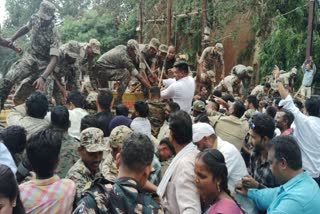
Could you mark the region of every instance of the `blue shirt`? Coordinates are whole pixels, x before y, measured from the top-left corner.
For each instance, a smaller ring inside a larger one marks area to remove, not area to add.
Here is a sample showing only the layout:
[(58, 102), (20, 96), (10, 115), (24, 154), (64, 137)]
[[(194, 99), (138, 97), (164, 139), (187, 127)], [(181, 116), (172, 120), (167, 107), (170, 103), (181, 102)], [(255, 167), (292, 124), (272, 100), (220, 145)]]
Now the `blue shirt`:
[(293, 178), (284, 184), (279, 187), (273, 188), (268, 188), (259, 190), (257, 189), (248, 189), (248, 195), (256, 204), (259, 209), (263, 210), (267, 210), (267, 214), (315, 214), (320, 213), (320, 190), (318, 184), (305, 172), (304, 172), (297, 175)]
[(304, 73), (303, 79), (302, 81), (302, 85), (305, 86), (310, 87), (312, 83), (315, 71), (316, 71), (316, 67), (314, 63), (312, 67), (310, 70), (308, 70), (305, 68), (305, 64), (303, 64), (302, 67), (302, 69)]

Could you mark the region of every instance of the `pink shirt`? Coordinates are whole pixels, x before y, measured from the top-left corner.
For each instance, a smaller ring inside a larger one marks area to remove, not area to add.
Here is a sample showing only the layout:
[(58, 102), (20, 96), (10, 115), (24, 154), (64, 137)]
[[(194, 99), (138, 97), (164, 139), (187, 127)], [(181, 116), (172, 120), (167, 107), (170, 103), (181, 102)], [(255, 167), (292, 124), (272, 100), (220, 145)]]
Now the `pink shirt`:
[(209, 214), (243, 214), (243, 213), (239, 207), (233, 200), (225, 199), (221, 199), (210, 207), (206, 213)]
[(35, 179), (22, 184), (19, 186), (20, 192), (21, 200), (26, 210), (26, 213), (45, 213), (66, 214), (71, 213), (73, 208), (73, 202), (75, 197), (76, 189), (75, 185), (73, 181), (68, 179), (61, 179), (56, 175), (48, 179), (40, 180)]

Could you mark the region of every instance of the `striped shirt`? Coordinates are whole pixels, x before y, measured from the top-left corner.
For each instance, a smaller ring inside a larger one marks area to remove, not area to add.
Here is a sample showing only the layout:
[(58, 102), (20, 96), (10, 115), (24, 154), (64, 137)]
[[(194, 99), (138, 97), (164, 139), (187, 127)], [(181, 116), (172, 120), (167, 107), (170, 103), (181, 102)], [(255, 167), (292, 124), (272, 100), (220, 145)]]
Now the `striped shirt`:
[(22, 184), (19, 186), (20, 190), (21, 199), (27, 213), (37, 214), (38, 213), (44, 214), (48, 213), (63, 214), (67, 214), (72, 212), (74, 199), (75, 198), (76, 190), (74, 182), (68, 179), (60, 179), (56, 174), (54, 176), (48, 179), (41, 180), (35, 179)]

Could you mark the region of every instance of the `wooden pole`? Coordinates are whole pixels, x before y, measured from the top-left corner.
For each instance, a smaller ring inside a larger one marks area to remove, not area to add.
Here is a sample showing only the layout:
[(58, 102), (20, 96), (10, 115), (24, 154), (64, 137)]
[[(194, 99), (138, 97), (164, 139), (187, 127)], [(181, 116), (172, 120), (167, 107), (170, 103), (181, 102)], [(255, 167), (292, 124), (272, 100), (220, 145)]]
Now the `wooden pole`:
[(143, 24), (143, 9), (142, 11), (143, 4), (143, 0), (139, 0), (138, 18), (138, 26), (137, 30), (138, 36), (138, 43), (141, 44), (142, 44), (143, 40), (142, 34)]
[(171, 43), (171, 34), (172, 30), (171, 32), (172, 15), (172, 6), (173, 0), (167, 0), (167, 45), (170, 45)]
[(313, 29), (314, 15), (314, 11), (315, 1), (313, 0), (309, 0), (309, 6), (308, 21), (307, 34), (308, 32), (307, 39), (306, 57), (308, 60), (311, 55), (312, 47), (313, 33)]
[(204, 39), (205, 35), (205, 28), (207, 25), (207, 0), (202, 0), (202, 24), (201, 29), (202, 35), (201, 33), (202, 37), (201, 35), (202, 41), (202, 52), (204, 49), (205, 43)]

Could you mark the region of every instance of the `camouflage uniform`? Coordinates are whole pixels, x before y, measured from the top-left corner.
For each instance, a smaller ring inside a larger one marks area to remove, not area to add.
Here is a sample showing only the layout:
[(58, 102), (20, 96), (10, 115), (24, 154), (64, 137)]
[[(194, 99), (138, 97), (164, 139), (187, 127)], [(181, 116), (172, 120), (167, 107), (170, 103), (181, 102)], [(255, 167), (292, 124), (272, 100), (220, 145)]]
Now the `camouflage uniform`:
[[(80, 199), (81, 198), (81, 194), (83, 191), (86, 185), (88, 186), (93, 180), (97, 178), (102, 177), (102, 175), (99, 171), (94, 174), (87, 168), (81, 158), (71, 167), (66, 176), (66, 178), (73, 180), (75, 182), (77, 190), (77, 194), (76, 201)], [(88, 153), (89, 152), (95, 152), (102, 151), (106, 150), (107, 146), (104, 140), (103, 139), (103, 131), (97, 128), (88, 128), (84, 130), (83, 130), (80, 135), (80, 146), (84, 146)]]
[(152, 135), (155, 137), (157, 137), (162, 126), (165, 120), (165, 111), (164, 109), (166, 104), (162, 102), (158, 101), (147, 101), (149, 108), (149, 113), (148, 118), (150, 122), (152, 130)]
[(97, 178), (102, 177), (101, 171), (94, 174), (87, 168), (81, 159), (80, 159), (71, 167), (66, 176), (66, 178), (73, 180), (76, 185), (77, 192), (76, 201), (78, 201), (81, 197), (81, 195), (86, 186), (86, 185), (90, 185), (90, 182)]
[(251, 95), (257, 96), (256, 97), (259, 101), (263, 100), (267, 100), (269, 98), (269, 94), (264, 91), (264, 86), (262, 85), (258, 85), (251, 91)]
[[(47, 16), (52, 15), (51, 19), (54, 15), (55, 8), (51, 2), (43, 1), (40, 6), (39, 12), (31, 16), (31, 18), (27, 25), (27, 26), (31, 33), (31, 46), (29, 50), (25, 52), (22, 58), (13, 64), (6, 75), (0, 81), (0, 101), (1, 105), (0, 108), (1, 110), (14, 84), (24, 80), (20, 85), (15, 93), (14, 100), (17, 103), (23, 103), (28, 96), (34, 91), (33, 83), (42, 73), (46, 68), (50, 61), (51, 56), (57, 56), (58, 58), (59, 53), (58, 49), (59, 45), (58, 35), (53, 20), (47, 25), (42, 24), (44, 23), (43, 16)], [(50, 22), (47, 19), (46, 22)]]
[[(99, 87), (106, 88), (108, 87), (108, 81), (120, 81), (120, 84), (117, 90), (117, 97), (115, 100), (115, 105), (122, 103), (122, 97), (130, 81), (131, 75), (136, 77), (139, 73), (137, 69), (136, 59), (131, 58), (128, 54), (127, 47), (123, 45), (119, 45), (107, 52), (102, 55), (98, 60), (94, 68), (94, 76), (96, 76), (96, 81)], [(137, 49), (137, 42), (135, 47)], [(128, 44), (129, 44), (129, 39)]]
[(62, 141), (61, 145), (60, 154), (60, 158), (58, 166), (55, 172), (60, 178), (64, 178), (71, 167), (76, 163), (79, 158), (79, 156), (77, 150), (77, 149), (79, 145), (78, 141), (74, 138), (70, 136), (66, 133)]
[(59, 49), (59, 59), (56, 67), (52, 76), (48, 77), (46, 90), (49, 97), (54, 97), (56, 101), (56, 104), (60, 105), (64, 104), (63, 96), (55, 81), (56, 79), (61, 83), (63, 77), (66, 83), (66, 87), (69, 91), (76, 90), (81, 90), (80, 81), (80, 74), (88, 74), (92, 75), (91, 71), (92, 69), (92, 60), (89, 60), (86, 50), (88, 46), (93, 47), (92, 49), (95, 54), (100, 54), (100, 43), (97, 39), (92, 39), (87, 43), (82, 43), (72, 40), (67, 43), (62, 45)]
[[(156, 66), (157, 60), (157, 55), (151, 56), (148, 53), (148, 49), (151, 47), (158, 51), (160, 45), (160, 41), (158, 39), (154, 38), (152, 38), (149, 44), (139, 44), (139, 49), (141, 53), (141, 55), (145, 60), (146, 62), (149, 66), (151, 68), (154, 66)], [(147, 75), (150, 75), (149, 70), (146, 70)], [(140, 59), (140, 63), (144, 63), (142, 59)], [(145, 66), (144, 69), (146, 68)]]
[(248, 120), (248, 122), (250, 118), (251, 120), (251, 117), (255, 114), (259, 112), (255, 109), (248, 109), (248, 111), (247, 109), (241, 118), (241, 120)]
[(86, 98), (86, 104), (85, 109), (87, 110), (89, 114), (93, 115), (97, 113), (97, 109), (96, 102), (98, 97), (98, 93), (94, 91), (90, 92)]
[(229, 75), (222, 80), (220, 82), (214, 89), (217, 90), (219, 90), (227, 92), (232, 95), (234, 95), (234, 93), (240, 93), (240, 89), (242, 85), (242, 83), (238, 84), (236, 84), (236, 79), (237, 81), (238, 77), (234, 75)]
[(66, 76), (67, 88), (80, 90), (81, 89), (80, 82), (80, 77), (81, 73), (82, 75), (86, 74), (91, 76), (92, 77), (93, 75), (91, 71), (92, 69), (92, 60), (89, 60), (88, 57), (87, 51), (88, 46), (92, 48), (94, 54), (99, 55), (100, 53), (100, 47), (101, 45), (99, 41), (95, 39), (90, 39), (89, 43), (81, 43), (73, 40), (68, 42), (69, 43), (64, 44), (60, 47), (60, 51), (61, 51), (63, 56), (67, 56), (72, 58), (75, 59), (73, 72), (69, 70), (63, 70), (62, 68), (62, 73)]
[(164, 54), (166, 55), (168, 51), (168, 46), (163, 44), (162, 43), (159, 47), (159, 54), (157, 54), (156, 59), (157, 59), (156, 64), (156, 69), (159, 70), (158, 76), (159, 75), (160, 75), (166, 60), (166, 56), (163, 61), (162, 59), (162, 55)]
[(76, 214), (93, 214), (98, 213), (102, 214), (117, 213), (139, 213), (144, 214), (159, 213), (163, 213), (160, 207), (150, 196), (146, 194), (142, 191), (142, 187), (134, 180), (130, 178), (118, 178), (113, 184), (105, 179), (96, 180), (86, 192), (85, 190), (84, 196), (78, 204), (78, 206), (73, 213)]
[(221, 44), (222, 48), (223, 51), (223, 47), (221, 43), (217, 43), (214, 47), (206, 47), (202, 53), (200, 60), (201, 61), (203, 62), (203, 72), (201, 76), (201, 83), (205, 84), (207, 88), (211, 89), (214, 84), (215, 86), (216, 80), (217, 63), (223, 66), (224, 66), (223, 52), (221, 51), (219, 52), (221, 53), (215, 53), (214, 51), (219, 45), (219, 50), (221, 50), (220, 46)]
[[(121, 148), (123, 140), (125, 139), (125, 137), (131, 133), (132, 133), (132, 130), (126, 126), (122, 125), (120, 126), (118, 126), (113, 129), (110, 134), (109, 141), (110, 147), (114, 149), (119, 148)], [(111, 155), (111, 159), (110, 157), (106, 158), (102, 164), (102, 173), (105, 178), (111, 181), (114, 181), (116, 178), (118, 174), (118, 169), (116, 165), (115, 161)]]
[(243, 86), (241, 95), (242, 94), (246, 96), (247, 96), (251, 84), (252, 86), (253, 82), (252, 84), (252, 78), (253, 68), (250, 66), (245, 66), (241, 64), (237, 64), (239, 65), (234, 66), (231, 71), (231, 74), (233, 74), (239, 77), (239, 78), (242, 82)]
[[(148, 68), (147, 70), (147, 63), (151, 70), (155, 71), (157, 62), (158, 62), (157, 55), (151, 55), (147, 52), (150, 48), (150, 47), (154, 49), (158, 52), (159, 46), (160, 46), (160, 42), (158, 39), (154, 38), (153, 37), (149, 43), (150, 44), (139, 44), (140, 55), (139, 62), (139, 68), (145, 72), (149, 80), (151, 85), (156, 86), (157, 84), (158, 83), (151, 78), (149, 77), (152, 77), (150, 70)], [(148, 93), (149, 93), (148, 89), (142, 85), (142, 91), (144, 94), (145, 98), (148, 97)]]

